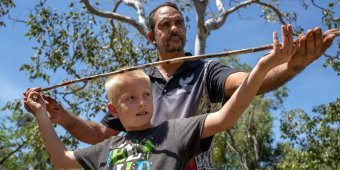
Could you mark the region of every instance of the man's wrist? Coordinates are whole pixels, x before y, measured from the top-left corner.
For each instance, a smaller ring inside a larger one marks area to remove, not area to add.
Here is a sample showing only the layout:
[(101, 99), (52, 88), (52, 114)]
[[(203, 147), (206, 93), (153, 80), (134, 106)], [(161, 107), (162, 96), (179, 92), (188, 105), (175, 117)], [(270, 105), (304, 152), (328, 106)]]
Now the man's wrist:
[(61, 116), (57, 119), (56, 119), (55, 123), (56, 123), (62, 126), (66, 129), (67, 129), (73, 124), (71, 123), (72, 121), (73, 116), (67, 111), (64, 108), (60, 107), (58, 112), (61, 112), (59, 113), (60, 115)]
[(291, 75), (295, 75), (302, 71), (306, 66), (307, 65), (298, 64), (286, 63), (285, 66), (287, 70)]

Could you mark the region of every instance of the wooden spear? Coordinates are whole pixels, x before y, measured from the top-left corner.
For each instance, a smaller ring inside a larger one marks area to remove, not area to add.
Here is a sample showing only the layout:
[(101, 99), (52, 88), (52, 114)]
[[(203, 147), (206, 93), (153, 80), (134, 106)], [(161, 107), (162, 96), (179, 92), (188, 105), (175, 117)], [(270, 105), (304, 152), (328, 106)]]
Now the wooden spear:
[[(169, 64), (181, 62), (186, 61), (191, 61), (204, 59), (209, 58), (219, 58), (228, 56), (244, 54), (257, 52), (266, 50), (270, 50), (274, 48), (272, 44), (267, 45), (251, 48), (236, 50), (229, 51), (218, 53), (201, 55), (180, 57), (172, 59), (159, 61), (136, 66), (129, 67), (124, 69), (107, 73), (99, 74), (91, 76), (73, 80), (64, 82), (59, 84), (48, 87), (42, 88), (41, 91), (46, 91), (60, 87), (79, 82), (83, 82), (94, 79), (122, 73), (134, 70), (147, 68), (149, 67), (158, 65), (163, 64)], [(323, 38), (330, 34), (335, 34), (337, 37), (340, 36), (340, 30), (333, 30), (335, 29), (327, 31), (323, 34)]]

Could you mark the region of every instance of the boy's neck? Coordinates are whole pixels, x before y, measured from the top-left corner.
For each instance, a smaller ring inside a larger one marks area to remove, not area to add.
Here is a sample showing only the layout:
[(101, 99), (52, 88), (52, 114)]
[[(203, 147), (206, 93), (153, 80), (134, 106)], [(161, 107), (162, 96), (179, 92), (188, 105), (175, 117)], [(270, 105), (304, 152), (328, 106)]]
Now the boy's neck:
[(124, 125), (124, 127), (128, 133), (129, 132), (141, 131), (149, 129), (153, 127), (153, 124), (152, 126), (150, 122), (149, 124), (141, 127), (125, 127)]

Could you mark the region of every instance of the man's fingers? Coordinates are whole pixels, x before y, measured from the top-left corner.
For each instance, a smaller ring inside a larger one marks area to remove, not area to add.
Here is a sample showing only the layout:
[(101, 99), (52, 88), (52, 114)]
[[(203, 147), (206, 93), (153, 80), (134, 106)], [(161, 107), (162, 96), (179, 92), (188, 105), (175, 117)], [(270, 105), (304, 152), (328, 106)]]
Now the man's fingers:
[(305, 45), (306, 40), (306, 36), (302, 34), (301, 34), (298, 39), (297, 44), (297, 48), (298, 46), (296, 53), (295, 57), (296, 56), (301, 58), (301, 56), (305, 56), (306, 52), (306, 43)]
[(332, 29), (325, 31), (323, 35), (327, 36), (331, 34), (335, 34), (338, 33), (339, 29)]
[(321, 28), (317, 27), (314, 30), (315, 46), (315, 53), (316, 57), (318, 57), (322, 55), (324, 47), (324, 44), (322, 36), (322, 32)]
[(334, 34), (330, 34), (328, 35), (324, 38), (324, 42), (323, 53), (332, 45), (333, 41), (336, 37), (336, 35)]
[(287, 49), (289, 53), (288, 55), (291, 56), (294, 54), (294, 44), (293, 31), (292, 26), (293, 25), (289, 24), (287, 26), (288, 37), (289, 49)]
[(50, 104), (58, 104), (58, 102), (53, 98), (48, 95), (43, 95), (44, 100), (48, 102)]
[(305, 58), (309, 61), (313, 60), (313, 59), (315, 55), (315, 46), (314, 39), (315, 41), (314, 36), (314, 31), (312, 30), (308, 30), (306, 36), (307, 37), (306, 44), (307, 55), (306, 57), (308, 58)]

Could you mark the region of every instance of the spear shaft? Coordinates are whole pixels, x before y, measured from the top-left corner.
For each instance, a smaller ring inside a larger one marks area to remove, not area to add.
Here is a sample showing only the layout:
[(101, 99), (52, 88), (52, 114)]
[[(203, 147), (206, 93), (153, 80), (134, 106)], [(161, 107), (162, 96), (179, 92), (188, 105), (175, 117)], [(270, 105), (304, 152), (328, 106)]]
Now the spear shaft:
[[(266, 50), (270, 50), (273, 49), (273, 44), (269, 44), (267, 45), (251, 48), (242, 49), (238, 50), (234, 50), (218, 53), (209, 54), (192, 56), (186, 56), (172, 59), (159, 61), (151, 63), (129, 67), (124, 69), (107, 73), (104, 73), (91, 76), (64, 82), (59, 84), (54, 85), (49, 87), (42, 88), (41, 91), (46, 91), (60, 87), (79, 82), (85, 82), (94, 79), (102, 77), (106, 77), (112, 75), (118, 74), (134, 70), (147, 68), (150, 67), (162, 64), (171, 64), (180, 62), (189, 61), (200, 60), (210, 58), (218, 58), (236, 55), (238, 55), (257, 52)], [(335, 34), (337, 37), (340, 36), (340, 31), (336, 30), (335, 32), (325, 33), (323, 34), (323, 38), (324, 37), (331, 33)]]

